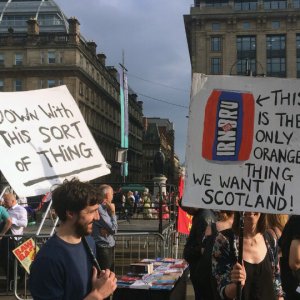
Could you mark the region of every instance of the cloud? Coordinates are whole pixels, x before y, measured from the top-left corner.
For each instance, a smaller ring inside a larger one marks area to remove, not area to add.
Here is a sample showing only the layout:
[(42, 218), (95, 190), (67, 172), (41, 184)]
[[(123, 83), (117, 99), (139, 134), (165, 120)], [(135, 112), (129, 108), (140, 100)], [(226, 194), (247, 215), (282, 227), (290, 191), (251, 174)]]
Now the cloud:
[[(125, 64), (128, 69), (129, 77), (129, 83), (132, 89), (139, 93), (188, 107), (191, 72), (190, 62), (184, 27), (183, 15), (188, 13), (193, 0), (90, 0), (86, 1), (78, 0), (72, 0), (72, 5), (67, 0), (55, 0), (68, 17), (73, 16), (77, 17), (81, 25), (81, 32), (86, 39), (95, 41), (98, 46), (96, 51), (105, 53), (107, 57), (107, 64), (118, 67), (122, 59), (122, 50), (125, 50)], [(173, 106), (144, 97), (138, 96), (144, 103), (144, 116), (169, 118), (175, 127), (175, 150), (182, 162), (184, 160), (187, 126), (187, 119), (188, 109)], [(153, 82), (181, 89), (185, 91), (164, 87)], [(143, 78), (144, 81), (129, 75), (131, 74)]]

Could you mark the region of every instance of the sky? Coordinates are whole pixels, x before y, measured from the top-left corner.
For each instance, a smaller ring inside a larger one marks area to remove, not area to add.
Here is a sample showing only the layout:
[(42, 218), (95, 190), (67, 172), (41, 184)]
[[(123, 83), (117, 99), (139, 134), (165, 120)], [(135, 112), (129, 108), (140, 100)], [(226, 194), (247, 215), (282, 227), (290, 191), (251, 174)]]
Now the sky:
[(179, 157), (182, 164), (185, 160), (185, 150), (186, 144), (191, 77), (191, 67), (183, 19), (183, 15), (189, 13), (193, 0), (67, 0), (55, 0), (67, 17), (75, 17), (79, 20), (81, 33), (87, 41), (94, 41), (97, 45), (97, 53), (104, 53), (106, 57), (106, 65), (119, 68), (122, 58), (123, 50), (125, 65), (128, 71), (128, 83), (138, 96), (138, 100), (143, 101), (143, 112), (145, 117), (154, 117), (167, 118), (174, 124), (175, 134), (175, 152)]

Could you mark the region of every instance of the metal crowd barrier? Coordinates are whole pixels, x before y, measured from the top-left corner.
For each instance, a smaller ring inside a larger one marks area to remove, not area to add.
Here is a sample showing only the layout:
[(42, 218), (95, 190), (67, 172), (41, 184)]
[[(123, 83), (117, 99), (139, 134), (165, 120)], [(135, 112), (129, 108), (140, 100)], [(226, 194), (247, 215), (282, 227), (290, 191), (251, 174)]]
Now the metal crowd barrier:
[[(8, 296), (13, 294), (15, 298), (20, 300), (27, 299), (31, 299), (27, 284), (28, 274), (24, 269), (24, 276), (21, 282), (21, 278), (19, 273), (20, 269), (20, 264), (17, 259), (12, 252), (13, 249), (8, 248), (5, 252), (9, 255), (5, 258), (8, 263), (6, 270), (2, 269), (3, 274), (0, 273), (0, 296)], [(36, 246), (40, 247), (49, 239), (50, 235), (38, 235), (40, 236), (30, 234), (16, 235), (6, 234), (3, 239), (15, 239), (15, 247), (17, 247), (25, 241), (31, 238), (34, 240)], [(13, 262), (14, 266), (13, 271), (13, 276), (10, 276), (11, 269), (9, 264), (12, 259), (10, 259), (10, 256), (13, 257)], [(9, 278), (14, 278), (10, 282)], [(9, 247), (9, 243), (7, 243), (7, 247)]]
[(145, 258), (152, 258), (152, 259), (168, 257), (173, 258), (182, 258), (183, 248), (187, 237), (186, 235), (178, 234), (172, 225), (164, 230), (162, 234), (155, 232), (141, 232), (119, 233), (116, 234), (116, 244), (114, 256), (115, 266), (114, 272), (118, 275), (123, 275), (129, 272), (130, 264), (137, 262)]
[[(115, 235), (116, 239), (116, 245), (114, 255), (114, 259), (115, 263), (114, 268), (114, 272), (118, 275), (123, 275), (129, 272), (130, 263), (138, 262), (144, 258), (155, 258), (164, 257), (181, 258), (184, 244), (187, 236), (177, 233), (173, 225), (166, 228), (161, 235), (159, 232), (134, 232), (118, 233)], [(0, 276), (0, 282), (6, 281), (4, 291), (0, 292), (0, 298), (3, 296), (14, 295), (15, 298), (20, 300), (31, 299), (30, 293), (28, 289), (27, 282), (28, 276), (26, 272), (22, 282), (20, 282), (19, 263), (15, 257), (14, 262), (14, 272), (13, 276), (14, 280), (11, 282), (8, 281), (8, 277), (9, 267), (6, 271), (7, 277), (3, 276)], [(50, 235), (41, 235), (25, 234), (21, 236), (16, 236), (22, 238), (17, 243), (18, 245), (30, 238), (34, 239), (36, 246), (41, 247), (50, 237)], [(11, 235), (5, 235), (5, 237), (14, 237)]]

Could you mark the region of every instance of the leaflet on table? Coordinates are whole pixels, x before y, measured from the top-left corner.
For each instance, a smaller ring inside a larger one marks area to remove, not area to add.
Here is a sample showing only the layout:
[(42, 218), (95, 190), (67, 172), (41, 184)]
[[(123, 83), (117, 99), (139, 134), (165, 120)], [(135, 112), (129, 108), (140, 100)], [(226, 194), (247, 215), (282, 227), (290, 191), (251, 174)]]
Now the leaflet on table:
[(173, 290), (171, 289), (175, 286), (173, 285), (155, 285), (150, 287), (152, 288), (150, 289), (165, 290)]
[[(150, 259), (145, 259), (140, 263), (133, 264), (134, 268), (142, 264), (147, 265), (153, 265), (155, 269), (153, 273), (139, 273), (131, 272), (126, 275), (119, 278), (117, 284), (119, 288), (123, 287), (137, 289), (158, 289), (171, 290), (175, 284), (175, 283), (183, 273), (187, 266), (187, 264), (184, 260), (180, 259), (167, 259), (166, 263), (164, 258), (158, 261)], [(149, 271), (145, 270), (143, 267), (144, 271)], [(157, 262), (157, 266), (155, 266)]]
[(149, 289), (151, 284), (152, 283), (148, 283), (142, 280), (138, 280), (136, 281), (132, 284), (128, 287), (130, 288), (139, 289)]

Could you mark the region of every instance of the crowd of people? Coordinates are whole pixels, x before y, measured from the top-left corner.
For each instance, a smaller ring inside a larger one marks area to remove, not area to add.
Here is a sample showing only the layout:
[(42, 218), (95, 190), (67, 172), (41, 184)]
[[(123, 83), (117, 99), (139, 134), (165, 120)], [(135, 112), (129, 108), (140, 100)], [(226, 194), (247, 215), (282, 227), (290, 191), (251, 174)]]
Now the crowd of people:
[[(118, 219), (125, 219), (129, 220), (133, 217), (143, 216), (144, 219), (157, 219), (159, 216), (159, 210), (160, 194), (158, 193), (154, 199), (149, 192), (149, 188), (145, 188), (145, 190), (141, 193), (134, 191), (122, 192), (122, 190), (115, 194), (114, 201), (117, 211)], [(170, 217), (169, 201), (170, 197), (169, 193), (163, 193), (162, 198), (162, 220), (168, 220)]]
[[(21, 241), (24, 229), (28, 223), (28, 218), (36, 218), (36, 213), (52, 199), (52, 209), (60, 221), (55, 234), (42, 246), (31, 265), (29, 281), (29, 287), (32, 297), (36, 299), (108, 299), (116, 287), (116, 278), (113, 272), (114, 266), (114, 258), (115, 236), (118, 226), (113, 188), (106, 184), (96, 187), (88, 183), (80, 182), (77, 178), (62, 184), (55, 188), (53, 192), (42, 197), (37, 206), (31, 206), (26, 198), (22, 197), (18, 198), (14, 191), (10, 190), (4, 193), (3, 198), (4, 206), (0, 206), (0, 266), (8, 270), (7, 277), (10, 284), (14, 279), (14, 258), (12, 251)], [(157, 212), (159, 205), (159, 194), (154, 202), (147, 188), (141, 195), (137, 192), (128, 192), (125, 197), (121, 196), (121, 206), (130, 214), (142, 213), (145, 218), (153, 218), (153, 209)], [(166, 200), (162, 198), (162, 215), (163, 219), (170, 218)], [(25, 271), (20, 268), (19, 275)]]
[[(300, 216), (291, 216), (276, 214), (265, 214), (257, 212), (247, 212), (243, 214), (231, 211), (216, 211), (194, 208), (184, 208), (188, 213), (193, 215), (192, 227), (184, 249), (184, 258), (189, 262), (190, 276), (195, 292), (195, 300), (241, 299), (246, 300), (300, 300)], [(115, 234), (118, 229), (113, 187), (104, 184), (99, 187), (74, 179), (57, 186), (52, 193), (52, 206), (60, 220), (56, 233), (42, 246), (31, 266), (29, 281), (29, 286), (33, 299), (108, 299), (116, 288), (116, 275), (111, 271), (114, 267), (113, 255), (115, 244)], [(8, 272), (8, 276), (14, 275), (11, 250), (15, 248), (28, 222), (28, 211), (18, 203), (17, 198), (13, 191), (7, 191), (3, 196), (4, 206), (0, 206), (0, 263)], [(130, 200), (133, 214), (140, 208), (139, 202), (143, 202), (143, 214), (151, 214), (152, 203), (149, 191), (146, 190), (142, 195), (130, 192), (127, 195)], [(162, 198), (162, 208), (167, 205)], [(167, 210), (161, 213), (170, 214)]]
[[(184, 257), (189, 262), (191, 279), (195, 292), (195, 300), (204, 300), (234, 299), (251, 300), (295, 300), (300, 299), (300, 216), (289, 217), (285, 215), (266, 214), (255, 212), (245, 212), (241, 218), (241, 213), (229, 211), (221, 211), (215, 212), (203, 209), (187, 209), (188, 212), (194, 216), (191, 231), (184, 249)], [(242, 250), (241, 261), (239, 257), (239, 249)], [(243, 235), (239, 232), (243, 223)]]

